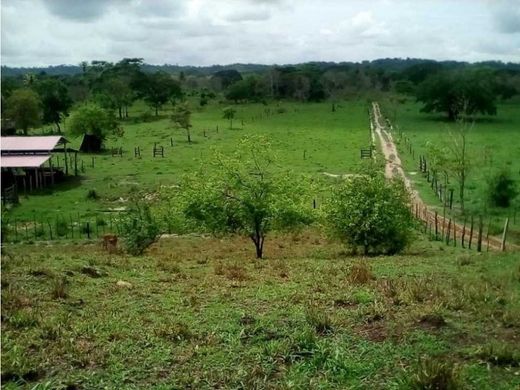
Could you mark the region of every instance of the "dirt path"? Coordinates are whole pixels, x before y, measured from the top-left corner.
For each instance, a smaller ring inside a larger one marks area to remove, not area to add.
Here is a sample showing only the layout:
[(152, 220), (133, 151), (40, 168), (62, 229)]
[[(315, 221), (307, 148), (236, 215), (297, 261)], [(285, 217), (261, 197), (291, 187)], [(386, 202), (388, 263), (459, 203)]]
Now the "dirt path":
[[(425, 222), (425, 228), (435, 231), (435, 225), (442, 238), (450, 235), (449, 242), (456, 240), (458, 246), (464, 241), (466, 247), (471, 240), (473, 248), (477, 248), (478, 230), (478, 225), (473, 230), (468, 226), (462, 225), (455, 222), (448, 218), (439, 215), (420, 198), (420, 195), (404, 172), (398, 152), (391, 133), (386, 130), (382, 123), (383, 118), (378, 103), (372, 102), (372, 110), (371, 127), (379, 139), (381, 144), (382, 153), (385, 159), (385, 176), (388, 178), (401, 177), (411, 194), (412, 201), (411, 208), (417, 218)], [(482, 244), (483, 249), (501, 250), (501, 240), (497, 237), (493, 237), (483, 233)]]

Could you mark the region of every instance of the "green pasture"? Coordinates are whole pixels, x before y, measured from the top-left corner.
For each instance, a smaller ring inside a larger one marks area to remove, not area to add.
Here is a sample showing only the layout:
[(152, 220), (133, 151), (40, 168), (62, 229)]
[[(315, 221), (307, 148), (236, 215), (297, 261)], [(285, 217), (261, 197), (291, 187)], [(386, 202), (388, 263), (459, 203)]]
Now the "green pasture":
[[(266, 135), (271, 141), (281, 169), (287, 169), (323, 178), (323, 172), (341, 174), (354, 171), (360, 164), (359, 150), (370, 143), (367, 109), (367, 103), (358, 101), (346, 101), (333, 113), (329, 103), (272, 103), (267, 106), (260, 104), (244, 104), (234, 106), (237, 110), (232, 130), (228, 120), (222, 118), (223, 105), (212, 103), (202, 108), (194, 103), (192, 119), (192, 144), (188, 144), (185, 131), (173, 127), (168, 106), (162, 111), (159, 119), (149, 122), (133, 123), (148, 109), (140, 102), (130, 111), (130, 118), (122, 122), (124, 136), (117, 138), (109, 138), (106, 143), (107, 151), (101, 154), (79, 154), (86, 171), (78, 178), (72, 178), (65, 183), (20, 197), (22, 202), (6, 215), (13, 220), (46, 220), (62, 216), (87, 217), (106, 211), (123, 207), (129, 196), (137, 191), (154, 192), (162, 186), (172, 186), (182, 176), (200, 168), (211, 169), (207, 162), (216, 147), (226, 153), (233, 151), (239, 139), (247, 135)], [(155, 142), (159, 146), (164, 146), (164, 158), (151, 156)], [(112, 157), (109, 149), (123, 147), (123, 157)], [(71, 138), (72, 143), (72, 147), (78, 149), (82, 138)], [(87, 193), (95, 189), (98, 200), (87, 199)], [(142, 152), (140, 158), (134, 156), (134, 150), (138, 146)], [(266, 114), (267, 108), (271, 114)]]
[[(253, 261), (250, 241), (236, 237), (227, 239), (186, 236), (161, 240), (140, 257), (106, 253), (93, 244), (7, 245), (2, 256), (2, 387), (6, 389), (140, 389), (144, 388), (165, 389), (271, 389), (392, 389), (435, 388), (412, 384), (417, 376), (438, 376), (438, 381), (456, 378), (458, 389), (517, 389), (520, 385), (520, 268), (516, 254), (485, 253), (472, 255), (439, 243), (418, 240), (407, 253), (390, 257), (358, 258), (345, 255), (340, 245), (329, 241), (316, 232), (267, 237), (265, 260)], [(439, 362), (446, 367), (421, 374), (420, 362)]]
[[(516, 242), (520, 242), (520, 199), (513, 205), (508, 208), (491, 207), (487, 201), (486, 191), (489, 177), (503, 169), (509, 170), (514, 180), (520, 184), (520, 102), (516, 100), (499, 103), (497, 117), (478, 117), (467, 133), (467, 148), (470, 165), (466, 188), (466, 217), (482, 215), (492, 234), (501, 234), (506, 217), (510, 217), (510, 238)], [(455, 139), (457, 132), (457, 124), (449, 123), (439, 114), (428, 114), (420, 112), (421, 104), (409, 101), (403, 104), (384, 104), (384, 111), (391, 121), (395, 121), (398, 128), (411, 142), (414, 151), (415, 159), (400, 139), (398, 130), (394, 128), (394, 137), (397, 142), (401, 158), (410, 177), (419, 191), (422, 198), (442, 211), (442, 205), (424, 176), (419, 173), (419, 155), (426, 155), (428, 142), (439, 147), (445, 147)], [(450, 177), (449, 187), (454, 188), (454, 209), (447, 211), (448, 215), (452, 215), (462, 222), (465, 217), (461, 215), (458, 194), (458, 184), (455, 177)]]

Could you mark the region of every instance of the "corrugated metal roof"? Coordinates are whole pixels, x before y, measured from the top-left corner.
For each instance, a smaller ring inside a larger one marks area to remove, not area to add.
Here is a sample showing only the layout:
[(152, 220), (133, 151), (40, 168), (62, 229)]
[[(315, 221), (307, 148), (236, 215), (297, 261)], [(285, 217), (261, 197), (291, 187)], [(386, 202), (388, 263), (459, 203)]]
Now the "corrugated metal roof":
[(1, 156), (0, 161), (0, 166), (3, 168), (35, 168), (39, 167), (45, 163), (52, 155), (21, 155), (19, 156)]
[(17, 151), (32, 151), (36, 152), (49, 151), (53, 150), (58, 144), (66, 141), (63, 137), (59, 136), (8, 136), (0, 138), (0, 148), (2, 152)]

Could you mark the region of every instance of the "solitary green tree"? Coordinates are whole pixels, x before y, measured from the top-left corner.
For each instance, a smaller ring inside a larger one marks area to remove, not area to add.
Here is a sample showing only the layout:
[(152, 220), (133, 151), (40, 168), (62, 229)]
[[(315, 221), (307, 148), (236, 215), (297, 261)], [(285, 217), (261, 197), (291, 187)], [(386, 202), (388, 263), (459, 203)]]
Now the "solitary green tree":
[(223, 118), (226, 119), (230, 120), (230, 129), (232, 129), (232, 124), (236, 111), (233, 107), (227, 107), (223, 109)]
[(470, 116), (478, 113), (490, 115), (496, 115), (496, 86), (492, 74), (485, 70), (467, 71), (461, 71), (439, 72), (427, 78), (424, 82), (419, 85), (417, 92), (417, 100), (425, 104), (422, 109), (423, 112), (435, 112), (446, 113), (450, 121), (454, 121), (462, 115)]
[(30, 127), (35, 126), (40, 123), (41, 109), (41, 102), (37, 94), (32, 89), (22, 88), (12, 92), (11, 96), (6, 100), (7, 107), (6, 114), (7, 118), (13, 120), (17, 129), (22, 129), (24, 135), (27, 135)]
[(413, 219), (408, 207), (409, 201), (409, 195), (402, 182), (397, 180), (387, 181), (380, 172), (369, 172), (362, 175), (350, 178), (337, 184), (333, 188), (331, 198), (325, 206), (326, 221), (330, 228), (333, 235), (339, 238), (354, 250), (362, 249), (364, 254), (394, 254), (403, 250), (410, 241), (413, 225)]
[(191, 135), (190, 128), (192, 127), (191, 120), (191, 112), (187, 103), (181, 103), (176, 105), (173, 113), (170, 119), (173, 121), (174, 125), (179, 127), (185, 130), (187, 135), (188, 143), (191, 143)]
[(87, 151), (98, 151), (101, 147), (102, 143), (110, 133), (115, 133), (118, 128), (118, 124), (112, 111), (107, 110), (94, 103), (86, 103), (78, 108), (70, 117), (68, 124), (70, 133), (77, 136), (84, 135), (84, 141), (82, 145), (82, 150)]
[(244, 138), (231, 158), (218, 153), (212, 163), (213, 168), (187, 177), (181, 187), (182, 209), (186, 218), (196, 223), (206, 230), (216, 233), (235, 233), (249, 237), (254, 244), (257, 258), (263, 258), (264, 242), (267, 234), (274, 230), (295, 229), (312, 221), (309, 192), (306, 180), (289, 173), (280, 173), (275, 167), (275, 161), (268, 142), (262, 138)]

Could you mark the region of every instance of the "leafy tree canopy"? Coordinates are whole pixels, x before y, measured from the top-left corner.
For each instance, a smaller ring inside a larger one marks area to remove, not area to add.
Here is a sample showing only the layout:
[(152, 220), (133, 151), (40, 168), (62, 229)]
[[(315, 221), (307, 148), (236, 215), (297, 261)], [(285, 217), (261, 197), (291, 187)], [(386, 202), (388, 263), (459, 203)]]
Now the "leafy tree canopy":
[(118, 124), (112, 111), (107, 110), (94, 103), (86, 103), (79, 107), (69, 118), (68, 125), (70, 133), (74, 135), (91, 135), (101, 139), (105, 139), (110, 134), (115, 132), (118, 128)]
[(69, 96), (67, 86), (60, 80), (56, 78), (46, 78), (36, 83), (35, 88), (39, 95), (42, 103), (43, 111), (43, 123), (54, 123), (57, 127), (58, 131), (60, 131), (60, 124), (64, 116), (68, 115), (68, 112), (72, 104), (72, 102)]
[(439, 72), (427, 78), (419, 87), (417, 93), (417, 100), (424, 103), (423, 112), (438, 112), (447, 114), (449, 120), (456, 120), (461, 114), (471, 116), (479, 113), (490, 115), (496, 115), (496, 89), (492, 73), (485, 69), (478, 70), (458, 71), (449, 71)]
[(330, 227), (332, 234), (338, 237), (354, 250), (362, 249), (364, 254), (393, 254), (402, 251), (410, 241), (413, 224), (412, 216), (409, 210), (409, 195), (401, 180), (386, 181), (383, 175), (379, 172), (374, 171), (350, 178), (333, 187), (332, 196), (325, 208), (326, 220)]
[(21, 129), (26, 136), (29, 128), (40, 123), (41, 109), (41, 101), (37, 93), (30, 89), (26, 88), (14, 90), (6, 102), (7, 107), (6, 112), (6, 117), (14, 121), (17, 129)]
[(257, 258), (262, 258), (264, 241), (267, 234), (273, 230), (295, 229), (312, 221), (312, 212), (309, 191), (309, 182), (303, 178), (288, 172), (282, 172), (277, 169), (270, 145), (266, 139), (254, 137), (242, 139), (233, 157), (227, 157), (217, 152), (213, 161), (214, 168), (185, 178), (181, 191), (183, 212), (188, 219), (195, 222), (206, 230), (216, 233), (235, 233), (249, 237), (255, 246)]

